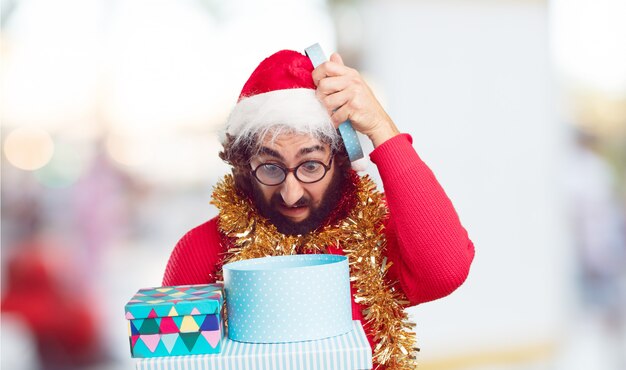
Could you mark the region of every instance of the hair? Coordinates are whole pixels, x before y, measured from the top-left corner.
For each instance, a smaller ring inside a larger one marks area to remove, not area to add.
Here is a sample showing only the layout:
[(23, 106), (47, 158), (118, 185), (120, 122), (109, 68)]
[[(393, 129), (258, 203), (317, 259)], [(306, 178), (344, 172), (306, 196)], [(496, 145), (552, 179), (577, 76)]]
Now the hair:
[(253, 156), (258, 154), (261, 146), (260, 144), (267, 139), (272, 144), (279, 136), (287, 134), (306, 134), (319, 139), (322, 142), (329, 145), (334, 154), (334, 161), (337, 169), (342, 173), (347, 174), (351, 168), (351, 164), (347, 153), (340, 135), (335, 131), (332, 132), (335, 134), (330, 137), (325, 133), (315, 132), (304, 132), (285, 125), (274, 125), (250, 134), (245, 137), (239, 137), (226, 133), (222, 143), (223, 149), (219, 154), (220, 158), (231, 166), (236, 188), (245, 196), (252, 199), (252, 177), (250, 169), (250, 161)]

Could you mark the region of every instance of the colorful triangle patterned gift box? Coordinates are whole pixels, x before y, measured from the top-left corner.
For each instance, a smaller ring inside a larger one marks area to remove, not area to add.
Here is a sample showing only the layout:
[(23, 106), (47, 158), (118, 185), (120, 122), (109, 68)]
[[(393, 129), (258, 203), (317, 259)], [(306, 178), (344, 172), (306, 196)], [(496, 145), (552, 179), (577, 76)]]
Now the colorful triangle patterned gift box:
[(220, 353), (223, 339), (222, 311), (223, 307), (223, 284), (210, 284), (208, 285), (189, 285), (140, 289), (125, 306), (126, 318), (128, 320), (130, 345), (132, 357), (140, 358), (197, 354), (211, 354)]

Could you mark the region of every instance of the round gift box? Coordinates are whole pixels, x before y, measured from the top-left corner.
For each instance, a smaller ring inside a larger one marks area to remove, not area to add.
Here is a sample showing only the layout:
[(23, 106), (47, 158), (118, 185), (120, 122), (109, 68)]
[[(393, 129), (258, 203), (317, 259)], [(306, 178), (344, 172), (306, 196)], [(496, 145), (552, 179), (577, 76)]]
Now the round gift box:
[(228, 317), (228, 337), (236, 341), (254, 343), (277, 343), (316, 340), (348, 333), (352, 328), (351, 298), (348, 262), (346, 256), (317, 254), (257, 258), (229, 263), (223, 266), (224, 285)]

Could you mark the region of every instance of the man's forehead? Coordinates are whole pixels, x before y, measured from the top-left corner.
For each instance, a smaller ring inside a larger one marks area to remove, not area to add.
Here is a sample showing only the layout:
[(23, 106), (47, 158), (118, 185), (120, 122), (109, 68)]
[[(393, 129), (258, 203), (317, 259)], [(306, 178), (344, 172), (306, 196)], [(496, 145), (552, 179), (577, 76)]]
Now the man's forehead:
[(330, 145), (325, 143), (318, 139), (312, 136), (296, 134), (285, 134), (270, 138), (265, 138), (260, 145), (258, 153), (272, 156), (277, 157), (302, 156), (307, 154), (316, 152), (327, 153), (330, 151)]

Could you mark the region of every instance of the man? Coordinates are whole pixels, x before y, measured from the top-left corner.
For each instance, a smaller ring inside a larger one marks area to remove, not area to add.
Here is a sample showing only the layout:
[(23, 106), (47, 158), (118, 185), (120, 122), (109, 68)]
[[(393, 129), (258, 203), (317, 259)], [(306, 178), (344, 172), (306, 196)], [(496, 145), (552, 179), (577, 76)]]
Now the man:
[[(243, 87), (239, 100), (227, 122), (221, 157), (232, 166), (233, 174), (216, 186), (212, 200), (220, 211), (219, 216), (188, 232), (175, 247), (166, 268), (163, 285), (211, 283), (221, 276), (221, 266), (224, 262), (270, 255), (305, 253), (346, 254), (351, 262), (353, 319), (362, 321), (373, 349), (375, 364), (399, 369), (412, 367), (414, 363), (410, 354), (415, 336), (409, 332), (403, 308), (447, 296), (465, 281), (474, 253), (474, 248), (450, 201), (430, 170), (421, 160), (411, 145), (411, 136), (400, 133), (357, 71), (345, 66), (338, 54), (333, 54), (329, 61), (314, 69), (308, 58), (298, 52), (283, 50), (269, 57), (260, 64)], [(336, 127), (349, 118), (354, 128), (368, 137), (375, 147), (369, 158), (377, 165), (385, 190), (384, 198), (375, 188), (371, 180), (359, 177), (352, 169)]]

